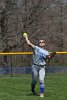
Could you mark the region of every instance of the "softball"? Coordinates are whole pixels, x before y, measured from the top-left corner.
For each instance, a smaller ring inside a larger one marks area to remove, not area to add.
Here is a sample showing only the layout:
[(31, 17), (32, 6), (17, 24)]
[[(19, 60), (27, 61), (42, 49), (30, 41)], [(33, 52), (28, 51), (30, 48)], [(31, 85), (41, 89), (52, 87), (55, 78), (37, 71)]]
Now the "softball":
[(23, 33), (23, 36), (26, 37), (29, 35), (27, 33)]

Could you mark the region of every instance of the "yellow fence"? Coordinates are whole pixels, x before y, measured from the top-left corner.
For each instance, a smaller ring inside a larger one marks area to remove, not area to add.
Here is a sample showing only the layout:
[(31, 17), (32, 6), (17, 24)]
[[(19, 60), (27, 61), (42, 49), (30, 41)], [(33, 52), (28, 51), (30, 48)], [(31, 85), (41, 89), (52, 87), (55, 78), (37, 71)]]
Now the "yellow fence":
[[(33, 52), (0, 52), (0, 74), (8, 75), (8, 74), (12, 76), (16, 74), (19, 74), (26, 73), (30, 72), (30, 70), (32, 63), (32, 56)], [(62, 65), (63, 64), (64, 66), (66, 58), (64, 60), (64, 56), (66, 56), (67, 56), (66, 53), (67, 55), (67, 52), (57, 52), (55, 53), (60, 56), (55, 56), (57, 57), (55, 60), (55, 58), (51, 60), (50, 65), (54, 67), (53, 68), (55, 68), (56, 65), (57, 66)], [(60, 72), (66, 71), (66, 68), (62, 67), (59, 68), (63, 70)], [(25, 67), (27, 69), (22, 69)], [(55, 70), (58, 71), (60, 69)], [(51, 53), (53, 52), (48, 52)], [(66, 63), (67, 65), (67, 60)], [(52, 69), (54, 70), (56, 69), (54, 69)], [(57, 68), (59, 67), (56, 67)]]
[[(28, 55), (29, 54), (33, 54), (33, 52), (0, 52), (0, 55), (19, 55), (21, 54), (26, 55), (24, 54)], [(67, 54), (67, 52), (56, 52), (56, 54)], [(53, 52), (48, 52), (51, 53)]]

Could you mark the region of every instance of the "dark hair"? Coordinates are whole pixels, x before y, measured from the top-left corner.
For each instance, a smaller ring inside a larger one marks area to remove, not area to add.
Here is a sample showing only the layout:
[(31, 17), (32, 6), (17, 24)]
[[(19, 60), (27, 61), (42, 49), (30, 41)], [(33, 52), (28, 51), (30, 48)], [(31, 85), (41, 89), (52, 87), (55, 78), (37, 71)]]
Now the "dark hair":
[(45, 41), (44, 37), (42, 37), (38, 39), (38, 41), (43, 40)]

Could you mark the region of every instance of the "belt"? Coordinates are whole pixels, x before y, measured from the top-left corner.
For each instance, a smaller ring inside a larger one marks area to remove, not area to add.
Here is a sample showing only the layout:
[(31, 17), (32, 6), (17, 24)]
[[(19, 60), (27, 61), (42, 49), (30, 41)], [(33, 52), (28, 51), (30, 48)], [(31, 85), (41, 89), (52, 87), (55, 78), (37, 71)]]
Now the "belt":
[(46, 66), (46, 64), (44, 65), (39, 65), (34, 63), (33, 65), (41, 66), (42, 67)]

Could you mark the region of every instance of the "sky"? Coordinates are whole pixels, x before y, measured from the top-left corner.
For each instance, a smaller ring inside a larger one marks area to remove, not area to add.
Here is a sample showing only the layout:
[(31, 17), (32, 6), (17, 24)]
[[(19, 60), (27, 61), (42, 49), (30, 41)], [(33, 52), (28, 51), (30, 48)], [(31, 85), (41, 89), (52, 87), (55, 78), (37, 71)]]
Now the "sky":
[(67, 3), (67, 0), (61, 0), (65, 3)]
[[(16, 0), (17, 2), (18, 7), (20, 7), (21, 3), (25, 2), (24, 1), (26, 0)], [(60, 0), (64, 2), (62, 3), (66, 3), (67, 5), (67, 0)], [(22, 1), (23, 1), (23, 2), (22, 2)]]
[[(20, 5), (25, 1), (23, 0), (16, 0), (17, 2), (18, 7), (20, 7)], [(23, 1), (23, 2), (22, 3), (22, 1)]]

